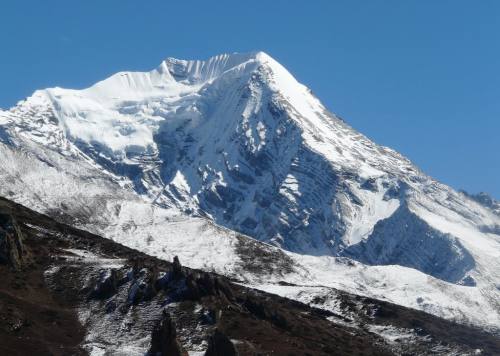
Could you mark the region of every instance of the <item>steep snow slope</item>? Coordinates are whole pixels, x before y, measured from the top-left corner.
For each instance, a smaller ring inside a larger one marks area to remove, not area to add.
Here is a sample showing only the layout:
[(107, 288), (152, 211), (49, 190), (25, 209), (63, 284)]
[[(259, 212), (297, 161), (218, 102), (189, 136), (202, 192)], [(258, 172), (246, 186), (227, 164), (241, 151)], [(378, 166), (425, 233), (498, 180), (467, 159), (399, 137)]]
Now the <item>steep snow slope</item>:
[[(0, 193), (44, 212), (58, 206), (73, 223), (150, 252), (162, 253), (159, 246), (185, 248), (184, 244), (162, 236), (168, 231), (177, 231), (181, 235), (197, 237), (197, 226), (206, 226), (203, 217), (219, 225), (303, 255), (308, 269), (322, 268), (333, 271), (327, 256), (346, 256), (368, 265), (397, 265), (412, 268), (443, 281), (434, 285), (414, 275), (414, 291), (406, 298), (393, 297), (406, 305), (415, 305), (417, 291), (429, 285), (447, 297), (433, 300), (438, 314), (457, 315), (443, 310), (451, 297), (461, 301), (454, 308), (469, 317), (472, 312), (459, 304), (478, 297), (482, 307), (493, 311), (493, 324), (497, 321), (500, 278), (500, 217), (496, 211), (431, 179), (396, 152), (375, 144), (325, 109), (315, 97), (278, 63), (266, 54), (260, 53), (221, 55), (205, 61), (166, 60), (157, 69), (147, 73), (119, 73), (85, 90), (50, 89), (38, 91), (9, 111), (0, 112), (1, 174), (5, 182)], [(365, 267), (387, 277), (399, 289), (414, 273), (402, 267)], [(202, 237), (190, 239), (195, 251), (205, 245), (205, 258), (218, 268), (225, 265), (214, 249), (224, 240), (218, 240), (208, 246)], [(205, 232), (206, 237), (235, 235), (215, 228)], [(371, 283), (360, 271), (362, 283)], [(391, 272), (395, 268), (403, 270), (405, 275)], [(227, 266), (239, 260), (235, 254)], [(303, 261), (297, 257), (292, 261), (302, 265)], [(367, 294), (378, 293), (368, 287)]]

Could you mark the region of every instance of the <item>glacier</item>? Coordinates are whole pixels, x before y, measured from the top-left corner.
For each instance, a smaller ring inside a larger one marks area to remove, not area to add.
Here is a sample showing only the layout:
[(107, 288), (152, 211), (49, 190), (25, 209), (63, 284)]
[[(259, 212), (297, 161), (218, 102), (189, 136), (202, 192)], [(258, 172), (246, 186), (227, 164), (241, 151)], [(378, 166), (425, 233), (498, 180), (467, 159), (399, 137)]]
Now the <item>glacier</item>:
[[(429, 177), (403, 156), (388, 148), (376, 144), (326, 109), (307, 87), (301, 84), (280, 64), (263, 52), (243, 54), (223, 54), (204, 61), (168, 58), (151, 72), (120, 72), (82, 91), (57, 88), (39, 90), (9, 110), (0, 111), (0, 195), (59, 219), (164, 259), (178, 254), (187, 266), (220, 272), (250, 285), (298, 299), (311, 299), (331, 287), (385, 299), (452, 319), (498, 329), (500, 325), (500, 215), (497, 203), (459, 192)], [(295, 286), (283, 287), (278, 282), (285, 281)], [(247, 259), (255, 256), (260, 266)]]

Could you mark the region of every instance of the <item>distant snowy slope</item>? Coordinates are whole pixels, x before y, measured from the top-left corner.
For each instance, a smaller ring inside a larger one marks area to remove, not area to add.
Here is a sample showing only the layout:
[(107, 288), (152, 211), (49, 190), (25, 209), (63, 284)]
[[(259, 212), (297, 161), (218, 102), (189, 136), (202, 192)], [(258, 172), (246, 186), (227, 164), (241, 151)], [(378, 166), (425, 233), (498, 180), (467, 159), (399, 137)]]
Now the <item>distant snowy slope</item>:
[[(330, 285), (334, 276), (349, 276), (360, 283), (338, 282), (351, 291), (361, 287), (359, 293), (385, 295), (393, 301), (442, 315), (480, 322), (486, 309), (490, 319), (484, 322), (492, 326), (499, 321), (500, 279), (500, 217), (496, 206), (455, 191), (424, 174), (407, 159), (391, 149), (377, 145), (332, 114), (282, 66), (264, 52), (220, 55), (205, 61), (188, 61), (169, 58), (151, 72), (121, 72), (84, 90), (51, 89), (39, 90), (10, 110), (0, 112), (0, 162), (1, 194), (31, 207), (72, 221), (78, 225), (153, 254), (202, 250), (201, 260), (192, 252), (192, 264), (205, 268), (226, 268), (225, 274), (243, 273), (235, 267), (244, 257), (233, 241), (239, 233), (292, 252), (289, 263), (309, 273), (313, 284)], [(355, 261), (355, 272), (336, 261), (346, 257)], [(288, 271), (279, 278), (296, 280), (295, 272)], [(405, 285), (409, 285), (406, 297), (396, 292)], [(417, 300), (425, 300), (426, 296), (435, 295), (428, 305)]]

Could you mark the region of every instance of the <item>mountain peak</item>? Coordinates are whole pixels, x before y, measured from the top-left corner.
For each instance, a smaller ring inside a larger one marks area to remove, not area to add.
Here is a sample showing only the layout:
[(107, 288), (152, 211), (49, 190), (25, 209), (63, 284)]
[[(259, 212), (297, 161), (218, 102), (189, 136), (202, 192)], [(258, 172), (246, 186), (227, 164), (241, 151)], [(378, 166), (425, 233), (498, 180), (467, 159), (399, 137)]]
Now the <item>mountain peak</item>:
[(228, 71), (239, 67), (242, 69), (253, 69), (264, 64), (278, 64), (274, 59), (264, 52), (259, 51), (243, 53), (220, 54), (209, 58), (205, 60), (187, 60), (170, 57), (164, 60), (156, 70), (160, 73), (169, 73), (174, 79), (178, 81), (192, 84), (197, 83), (201, 83), (212, 80), (224, 73)]

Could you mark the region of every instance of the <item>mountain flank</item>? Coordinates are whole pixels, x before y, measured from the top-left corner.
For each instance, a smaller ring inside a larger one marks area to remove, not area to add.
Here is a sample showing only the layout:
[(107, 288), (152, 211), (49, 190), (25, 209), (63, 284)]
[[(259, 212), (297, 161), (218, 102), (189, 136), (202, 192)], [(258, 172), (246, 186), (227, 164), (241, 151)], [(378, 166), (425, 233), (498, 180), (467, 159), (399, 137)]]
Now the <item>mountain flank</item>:
[[(107, 355), (129, 354), (170, 355), (204, 354), (214, 355), (378, 355), (476, 353), (492, 356), (500, 350), (500, 338), (474, 328), (457, 324), (414, 310), (388, 303), (345, 293), (342, 299), (343, 309), (367, 328), (355, 328), (345, 325), (349, 318), (281, 297), (241, 286), (222, 276), (184, 267), (176, 257), (173, 262), (163, 261), (114, 242), (58, 222), (3, 198), (0, 202), (0, 269), (3, 279), (0, 289), (0, 353), (11, 355), (86, 355), (106, 350)], [(414, 330), (413, 336), (400, 335), (400, 340), (392, 341), (371, 329), (397, 330)]]

